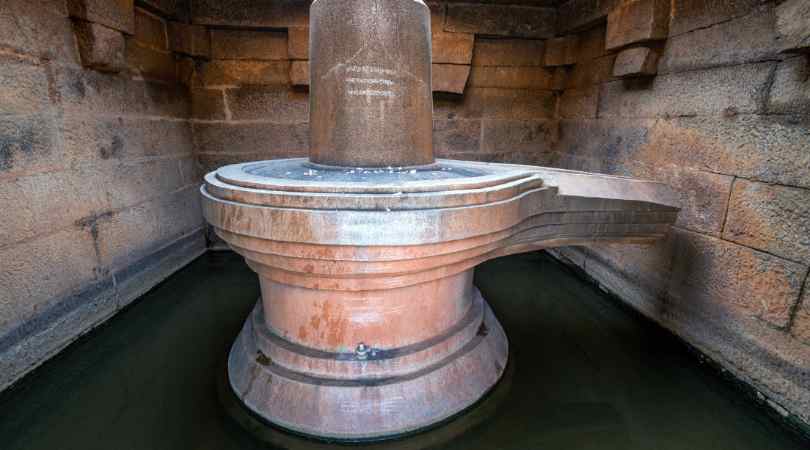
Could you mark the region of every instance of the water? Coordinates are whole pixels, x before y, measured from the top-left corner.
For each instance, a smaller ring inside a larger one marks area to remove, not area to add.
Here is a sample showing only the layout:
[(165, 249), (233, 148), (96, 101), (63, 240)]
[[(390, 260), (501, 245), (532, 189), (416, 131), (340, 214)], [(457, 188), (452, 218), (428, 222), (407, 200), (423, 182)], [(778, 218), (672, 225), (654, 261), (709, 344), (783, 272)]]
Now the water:
[[(475, 281), (505, 326), (513, 352), (506, 380), (472, 412), (430, 432), (410, 438), (370, 446), (382, 450), (416, 449), (425, 447), (449, 449), (546, 449), (691, 449), (794, 449), (807, 448), (716, 376), (700, 367), (693, 356), (667, 334), (616, 305), (541, 253), (493, 260), (478, 269)], [(318, 450), (336, 446), (304, 440), (266, 427), (256, 434), (247, 433), (240, 425), (256, 428), (255, 420), (245, 415), (229, 415), (218, 398), (217, 382), (227, 350), (259, 294), (257, 279), (235, 254), (210, 252), (147, 294), (141, 301), (55, 358), (0, 398), (0, 449), (35, 449), (228, 449), (295, 448)]]

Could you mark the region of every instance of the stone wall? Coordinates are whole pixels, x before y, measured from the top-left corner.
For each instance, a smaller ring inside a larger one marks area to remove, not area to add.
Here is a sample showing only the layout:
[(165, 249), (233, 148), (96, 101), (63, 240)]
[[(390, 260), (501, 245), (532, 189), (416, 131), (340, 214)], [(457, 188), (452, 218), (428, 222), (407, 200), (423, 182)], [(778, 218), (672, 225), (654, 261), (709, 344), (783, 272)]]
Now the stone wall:
[(0, 390), (83, 334), (95, 327), (206, 249), (197, 192), (199, 179), (193, 157), (189, 116), (191, 104), (187, 90), (175, 83), (176, 59), (168, 50), (166, 33), (167, 1), (155, 1), (134, 9), (132, 1), (3, 0), (0, 4), (0, 207), (4, 214), (0, 230)]
[(810, 2), (653, 0), (611, 1), (570, 0), (561, 5), (559, 34), (579, 40), (579, 48), (559, 104), (560, 130), (551, 163), (559, 167), (654, 179), (669, 183), (681, 193), (683, 206), (677, 225), (667, 240), (651, 247), (602, 245), (556, 250), (556, 255), (579, 267), (613, 293), (649, 317), (667, 327), (758, 390), (777, 412), (810, 422), (810, 174), (810, 63), (807, 53), (810, 28)]

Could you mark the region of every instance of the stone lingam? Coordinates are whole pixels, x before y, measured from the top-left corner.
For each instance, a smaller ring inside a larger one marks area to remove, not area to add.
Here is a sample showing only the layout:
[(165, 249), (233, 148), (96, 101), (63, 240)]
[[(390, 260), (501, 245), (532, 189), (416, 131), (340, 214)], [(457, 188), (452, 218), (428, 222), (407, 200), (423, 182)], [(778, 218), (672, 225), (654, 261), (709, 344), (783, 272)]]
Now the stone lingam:
[(310, 43), (311, 65), (310, 113), (311, 145), (309, 158), (284, 159), (228, 165), (206, 175), (202, 191), (205, 219), (259, 276), (262, 296), (229, 353), (228, 376), (231, 388), (249, 410), (269, 422), (299, 433), (329, 439), (375, 439), (412, 432), (449, 418), (473, 404), (497, 383), (507, 365), (508, 343), (504, 331), (472, 281), (474, 266), (491, 258), (538, 249), (595, 242), (648, 242), (663, 237), (679, 212), (677, 196), (664, 184), (625, 178), (530, 166), (433, 159), (432, 122), (430, 12), (422, 0), (317, 0), (311, 6)]

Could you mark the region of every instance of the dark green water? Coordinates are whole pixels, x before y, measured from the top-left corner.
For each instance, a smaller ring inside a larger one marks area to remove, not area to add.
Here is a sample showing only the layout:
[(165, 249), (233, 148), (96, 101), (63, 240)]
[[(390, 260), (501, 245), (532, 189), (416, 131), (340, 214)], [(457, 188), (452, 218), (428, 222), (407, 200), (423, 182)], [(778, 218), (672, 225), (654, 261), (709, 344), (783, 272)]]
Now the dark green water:
[[(475, 280), (505, 327), (513, 351), (509, 377), (477, 410), (425, 435), (374, 446), (380, 449), (416, 449), (426, 445), (440, 449), (694, 449), (807, 449), (715, 375), (701, 368), (679, 343), (655, 327), (618, 307), (542, 253), (493, 260), (479, 268)], [(0, 395), (0, 449), (243, 449), (268, 448), (237, 425), (218, 402), (217, 380), (227, 349), (259, 294), (256, 278), (238, 257), (229, 252), (207, 254), (146, 295), (140, 302), (71, 347), (11, 390)], [(320, 449), (329, 445), (292, 438), (271, 430), (271, 440), (293, 448)]]

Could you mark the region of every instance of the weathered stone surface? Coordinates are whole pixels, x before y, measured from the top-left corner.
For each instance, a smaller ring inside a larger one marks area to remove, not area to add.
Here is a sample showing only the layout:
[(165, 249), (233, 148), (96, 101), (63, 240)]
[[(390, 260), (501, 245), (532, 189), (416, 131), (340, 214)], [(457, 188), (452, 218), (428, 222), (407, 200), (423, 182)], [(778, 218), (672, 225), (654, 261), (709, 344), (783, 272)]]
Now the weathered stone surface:
[(288, 57), (293, 60), (309, 60), (309, 27), (293, 27), (288, 29)]
[(308, 123), (287, 124), (263, 123), (255, 123), (197, 123), (193, 124), (195, 147), (199, 153), (213, 154), (231, 154), (235, 155), (244, 154), (246, 159), (251, 156), (262, 155), (251, 159), (269, 159), (290, 157), (305, 156), (309, 149), (309, 128)]
[(445, 64), (432, 64), (432, 70), (431, 74), (432, 80), (432, 90), (435, 92), (445, 92), (457, 94), (463, 94), (470, 74), (470, 66), (465, 65)]
[(706, 316), (722, 317), (734, 322), (735, 316), (754, 317), (782, 329), (788, 325), (791, 312), (797, 303), (806, 271), (805, 266), (725, 241), (685, 231), (678, 231), (673, 234), (676, 239), (672, 278), (669, 289), (669, 296), (683, 309)]
[(292, 86), (309, 86), (309, 61), (292, 61), (290, 68), (290, 78)]
[(306, 93), (296, 91), (286, 87), (277, 86), (273, 87), (250, 86), (236, 89), (226, 89), (225, 94), (232, 120), (263, 120), (278, 123), (307, 123), (309, 115), (309, 99)]
[(196, 57), (211, 58), (211, 44), (210, 35), (206, 27), (198, 25), (193, 25), (177, 22), (169, 22), (169, 26), (168, 30), (170, 41), (171, 51)]
[(34, 8), (29, 0), (4, 0), (0, 5), (0, 45), (22, 53), (41, 57), (62, 63), (79, 64), (79, 58), (74, 39), (74, 34), (71, 22), (67, 17), (66, 3), (62, 0), (40, 0)]
[(586, 62), (580, 63), (574, 66), (565, 84), (566, 88), (580, 88), (602, 83), (614, 79), (612, 75), (612, 71), (616, 54), (610, 54)]
[(128, 34), (134, 34), (135, 30), (134, 4), (134, 0), (68, 0), (67, 3), (70, 16), (87, 21), (101, 24)]
[(748, 15), (709, 27), (695, 30), (691, 32), (671, 37), (667, 41), (659, 63), (659, 72), (663, 73), (693, 70), (760, 61), (773, 58), (777, 43), (774, 27), (773, 6), (769, 4), (752, 10)]
[(554, 120), (521, 121), (517, 120), (498, 120), (484, 119), (483, 123), (481, 151), (489, 153), (508, 152), (515, 152), (526, 154), (550, 153), (558, 137), (558, 123)]
[(155, 50), (164, 51), (168, 50), (166, 23), (163, 19), (140, 8), (135, 8), (134, 32), (134, 37), (142, 44)]
[(164, 16), (178, 19), (182, 21), (187, 21), (189, 14), (189, 6), (190, 0), (139, 0), (144, 4), (154, 10), (158, 11)]
[(448, 120), (438, 119), (433, 121), (433, 144), (437, 157), (447, 157), (452, 154), (460, 152), (478, 152), (481, 144), (481, 120)]
[(212, 58), (217, 59), (282, 60), (288, 60), (288, 44), (287, 33), (274, 31), (231, 30), (227, 29), (212, 29), (211, 34)]
[(104, 172), (100, 175), (105, 182), (106, 193), (109, 200), (111, 209), (116, 210), (129, 207), (151, 199), (160, 197), (166, 193), (175, 191), (183, 186), (183, 180), (180, 176), (177, 160), (173, 159), (154, 159), (143, 161), (125, 161), (97, 169)]
[(556, 12), (555, 8), (544, 8), (474, 4), (448, 4), (446, 13), (445, 26), (445, 31), (506, 36), (534, 38), (549, 38), (554, 36), (555, 32)]
[(774, 63), (761, 63), (740, 66), (656, 76), (653, 80), (642, 79), (611, 82), (603, 85), (599, 111), (603, 116), (642, 117), (700, 115), (713, 115), (762, 112), (761, 93), (766, 86)]
[(657, 73), (658, 55), (656, 51), (646, 47), (636, 47), (622, 50), (617, 56), (614, 62), (613, 72), (613, 76), (621, 78), (628, 77), (653, 75)]
[(606, 49), (616, 49), (631, 44), (667, 38), (669, 28), (670, 0), (630, 0), (622, 2), (608, 14), (607, 24)]
[(475, 39), (474, 51), (472, 61), (472, 65), (477, 66), (542, 66), (544, 61), (545, 47), (545, 40), (515, 39), (491, 39), (479, 37)]
[(810, 345), (810, 278), (805, 282), (804, 294), (800, 304), (795, 313), (794, 320), (791, 329), (791, 334), (804, 343)]
[(453, 98), (441, 97), (434, 100), (434, 118), (481, 118), (526, 119), (549, 118), (553, 117), (556, 101), (554, 93), (550, 91), (527, 90), (492, 88), (471, 88), (467, 89), (462, 98)]
[(198, 73), (200, 83), (205, 86), (228, 86), (251, 85), (290, 85), (289, 74), (290, 61), (248, 61), (234, 60), (224, 61), (216, 60), (205, 64), (201, 67)]
[(45, 171), (58, 170), (64, 166), (63, 156), (56, 116), (47, 112), (39, 114), (9, 115), (0, 114), (0, 179), (14, 177), (22, 174), (35, 173)]
[(723, 238), (795, 261), (810, 263), (810, 190), (748, 181), (743, 179), (736, 179), (731, 195), (727, 219), (723, 232)]
[(83, 66), (102, 71), (117, 73), (126, 68), (125, 47), (125, 40), (121, 32), (98, 24), (76, 20), (74, 24), (76, 39)]
[(177, 69), (174, 57), (171, 53), (164, 51), (159, 51), (147, 46), (142, 45), (139, 41), (128, 37), (126, 44), (126, 55), (128, 67), (133, 71), (137, 73), (144, 78), (169, 82), (176, 81)]
[(569, 169), (630, 176), (637, 160), (643, 162), (652, 157), (645, 154), (639, 154), (639, 148), (647, 148), (650, 130), (655, 124), (655, 120), (601, 118), (603, 119), (578, 119), (560, 120), (560, 139), (556, 148), (560, 155), (553, 165)]
[(49, 109), (48, 77), (43, 67), (21, 58), (0, 55), (0, 105), (0, 115), (23, 114), (33, 114)]
[(460, 64), (470, 64), (473, 56), (473, 47), (475, 39), (474, 35), (469, 33), (448, 33), (440, 31), (434, 31), (432, 34), (432, 62), (437, 63)]
[(578, 37), (575, 35), (562, 36), (564, 37), (553, 38), (546, 41), (544, 66), (562, 66), (575, 64), (577, 61)]
[(160, 226), (156, 205), (162, 200), (158, 198), (147, 201), (136, 206), (113, 212), (99, 221), (96, 230), (98, 244), (99, 258), (103, 266), (115, 270), (123, 268), (135, 262), (153, 252), (159, 244)]
[(561, 118), (573, 119), (574, 118), (596, 118), (598, 106), (599, 86), (592, 85), (587, 87), (570, 89), (565, 90), (560, 97), (559, 106), (559, 114)]
[[(159, 225), (159, 239), (155, 239), (162, 244), (174, 241), (200, 228), (204, 225), (200, 204), (199, 185), (201, 181), (198, 177), (193, 184), (175, 192), (169, 194), (160, 199), (155, 208)], [(192, 163), (191, 158), (187, 162)]]
[(768, 113), (810, 115), (810, 56), (799, 56), (787, 59), (779, 63), (770, 92), (767, 109)]
[(190, 88), (195, 84), (196, 68), (196, 63), (193, 57), (188, 56), (176, 55), (176, 81), (188, 88)]
[(559, 31), (564, 32), (576, 31), (582, 29), (587, 28), (601, 21), (621, 0), (568, 0), (563, 2), (559, 6)]
[(254, 0), (194, 0), (192, 4), (192, 19), (194, 23), (209, 25), (220, 25), (254, 27), (282, 28), (295, 27), (304, 27), (308, 25), (309, 0), (275, 0), (271, 2), (258, 2)]
[(561, 66), (559, 67), (555, 67), (552, 76), (552, 80), (550, 88), (556, 91), (560, 91), (564, 90), (569, 77), (572, 71), (570, 67)]
[(600, 24), (585, 31), (579, 34), (576, 59), (577, 63), (582, 64), (587, 64), (592, 60), (602, 57), (606, 54), (605, 46), (606, 24)]
[(484, 66), (474, 66), (471, 71), (469, 84), (471, 87), (490, 88), (531, 89), (554, 89), (554, 70), (543, 67), (506, 67)]
[(699, 0), (673, 0), (671, 13), (670, 36), (676, 36), (694, 30), (708, 27), (715, 24), (728, 21), (733, 18), (743, 16), (762, 3), (762, 0), (715, 0), (711, 1)]
[(776, 28), (779, 36), (780, 48), (784, 51), (810, 51), (810, 4), (802, 0), (787, 0), (776, 6)]
[(172, 85), (134, 80), (124, 76), (112, 76), (91, 71), (64, 68), (55, 73), (55, 84), (65, 111), (71, 114), (120, 114), (129, 116), (142, 115), (187, 118), (190, 112), (190, 104), (187, 92)]

